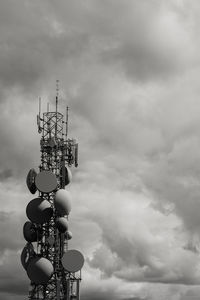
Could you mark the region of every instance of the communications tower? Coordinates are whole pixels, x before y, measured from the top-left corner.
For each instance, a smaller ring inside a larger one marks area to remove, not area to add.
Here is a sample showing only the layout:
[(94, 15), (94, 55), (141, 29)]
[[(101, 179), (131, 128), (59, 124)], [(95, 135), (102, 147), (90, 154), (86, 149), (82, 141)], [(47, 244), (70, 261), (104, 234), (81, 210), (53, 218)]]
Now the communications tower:
[(84, 263), (84, 256), (77, 250), (68, 248), (68, 241), (72, 238), (72, 234), (69, 230), (69, 214), (71, 210), (71, 196), (66, 186), (70, 183), (72, 177), (70, 169), (71, 165), (78, 166), (78, 145), (75, 139), (68, 138), (68, 106), (66, 109), (65, 121), (63, 114), (58, 111), (58, 86), (57, 84), (56, 103), (56, 109), (52, 112), (48, 108), (46, 112), (41, 113), (41, 100), (39, 106), (39, 113), (37, 116), (38, 131), (41, 135), (40, 143), (41, 161), (38, 172), (34, 169), (29, 170), (26, 181), (29, 191), (33, 194), (38, 193), (37, 197), (30, 201), (26, 208), (26, 214), (29, 220), (24, 224), (23, 231), (24, 237), (27, 242), (21, 254), (21, 262), (30, 280), (30, 284), (28, 300), (65, 300), (80, 299), (80, 292), (81, 270)]

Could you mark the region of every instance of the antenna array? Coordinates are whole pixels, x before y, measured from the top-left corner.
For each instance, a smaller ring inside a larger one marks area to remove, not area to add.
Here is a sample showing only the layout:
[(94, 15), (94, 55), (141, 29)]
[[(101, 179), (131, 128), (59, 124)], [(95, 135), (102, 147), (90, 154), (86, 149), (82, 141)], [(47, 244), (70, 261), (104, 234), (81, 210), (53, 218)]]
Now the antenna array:
[(38, 174), (34, 169), (30, 170), (27, 176), (27, 186), (32, 194), (38, 192), (38, 196), (29, 202), (26, 209), (26, 214), (29, 220), (24, 224), (23, 231), (24, 237), (27, 242), (21, 254), (21, 261), (31, 282), (28, 299), (33, 300), (61, 300), (80, 299), (80, 292), (81, 270), (84, 263), (83, 255), (78, 250), (72, 249), (68, 250), (68, 241), (72, 238), (72, 234), (69, 230), (68, 220), (71, 209), (71, 196), (69, 192), (65, 187), (69, 184), (72, 178), (70, 167), (73, 165), (78, 167), (78, 145), (75, 139), (68, 139), (68, 106), (66, 109), (66, 119), (58, 110), (59, 83), (57, 80), (56, 85), (56, 112), (49, 112), (49, 105), (41, 117), (41, 99), (39, 99), (39, 113), (37, 118), (38, 131), (41, 135), (40, 143), (41, 161)]

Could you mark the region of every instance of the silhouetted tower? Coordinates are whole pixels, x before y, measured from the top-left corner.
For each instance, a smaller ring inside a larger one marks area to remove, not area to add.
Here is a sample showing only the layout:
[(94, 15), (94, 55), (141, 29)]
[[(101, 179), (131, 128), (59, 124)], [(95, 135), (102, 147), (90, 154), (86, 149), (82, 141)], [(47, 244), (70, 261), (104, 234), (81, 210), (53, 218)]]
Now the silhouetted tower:
[(58, 110), (58, 87), (57, 85), (56, 104), (56, 110), (50, 113), (49, 108), (41, 116), (41, 101), (39, 101), (39, 113), (37, 117), (38, 132), (41, 134), (40, 144), (41, 158), (41, 162), (38, 173), (32, 168), (27, 175), (27, 186), (32, 194), (38, 192), (38, 196), (29, 202), (26, 209), (26, 213), (29, 220), (24, 224), (23, 233), (27, 243), (22, 252), (21, 257), (21, 261), (31, 281), (30, 286), (28, 299), (33, 300), (63, 300), (80, 299), (80, 291), (81, 269), (84, 263), (83, 255), (77, 250), (72, 249), (68, 250), (68, 240), (72, 239), (72, 234), (68, 229), (68, 218), (71, 208), (71, 197), (69, 192), (65, 188), (71, 181), (71, 174), (70, 167), (73, 165), (78, 166), (78, 145), (75, 139), (68, 139), (68, 106), (66, 109), (66, 119)]

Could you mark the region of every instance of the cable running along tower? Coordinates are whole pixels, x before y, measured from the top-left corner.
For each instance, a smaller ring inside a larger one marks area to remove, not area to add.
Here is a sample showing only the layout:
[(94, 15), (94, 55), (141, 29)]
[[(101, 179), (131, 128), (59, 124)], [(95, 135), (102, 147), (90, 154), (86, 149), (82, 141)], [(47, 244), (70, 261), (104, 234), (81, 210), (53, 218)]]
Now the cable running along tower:
[(50, 113), (48, 105), (47, 112), (41, 113), (41, 100), (39, 100), (39, 112), (37, 119), (38, 131), (41, 135), (40, 143), (41, 161), (38, 172), (34, 169), (30, 169), (26, 180), (29, 191), (33, 194), (38, 193), (38, 196), (29, 202), (26, 208), (26, 214), (29, 220), (24, 224), (23, 231), (24, 237), (27, 242), (21, 254), (21, 262), (30, 280), (30, 284), (28, 300), (70, 300), (75, 299), (80, 300), (80, 292), (81, 270), (84, 263), (83, 255), (77, 250), (68, 248), (68, 241), (72, 238), (72, 234), (69, 230), (68, 220), (71, 209), (71, 196), (66, 187), (70, 182), (72, 177), (70, 169), (71, 165), (78, 166), (78, 145), (75, 139), (68, 138), (68, 106), (66, 109), (66, 119), (58, 110), (58, 83), (57, 81), (56, 98), (56, 111)]

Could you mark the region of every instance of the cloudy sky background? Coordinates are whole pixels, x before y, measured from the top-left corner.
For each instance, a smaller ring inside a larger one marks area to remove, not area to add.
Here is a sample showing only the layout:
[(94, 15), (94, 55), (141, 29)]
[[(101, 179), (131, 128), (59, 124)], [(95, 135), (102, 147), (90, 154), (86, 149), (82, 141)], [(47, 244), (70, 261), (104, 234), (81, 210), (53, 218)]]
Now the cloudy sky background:
[(39, 138), (37, 131), (36, 118), (38, 110), (38, 96), (42, 97), (43, 112), (50, 101), (51, 110), (55, 109), (55, 80), (60, 79), (60, 111), (64, 113), (66, 105), (70, 106), (69, 137), (76, 137), (79, 143), (79, 169), (72, 169), (73, 181), (69, 188), (73, 197), (73, 207), (70, 217), (70, 229), (74, 235), (69, 247), (81, 250), (86, 258), (81, 291), (83, 300), (184, 300), (199, 299), (200, 287), (200, 108), (200, 6), (199, 0), (83, 0), (61, 0), (57, 1), (43, 0), (0, 1), (0, 196), (1, 207), (0, 212), (0, 300), (27, 299), (29, 281), (20, 263), (20, 253), (25, 243), (21, 229), (26, 220), (25, 209), (29, 201), (33, 198), (26, 188), (25, 179), (30, 168), (40, 165)]

